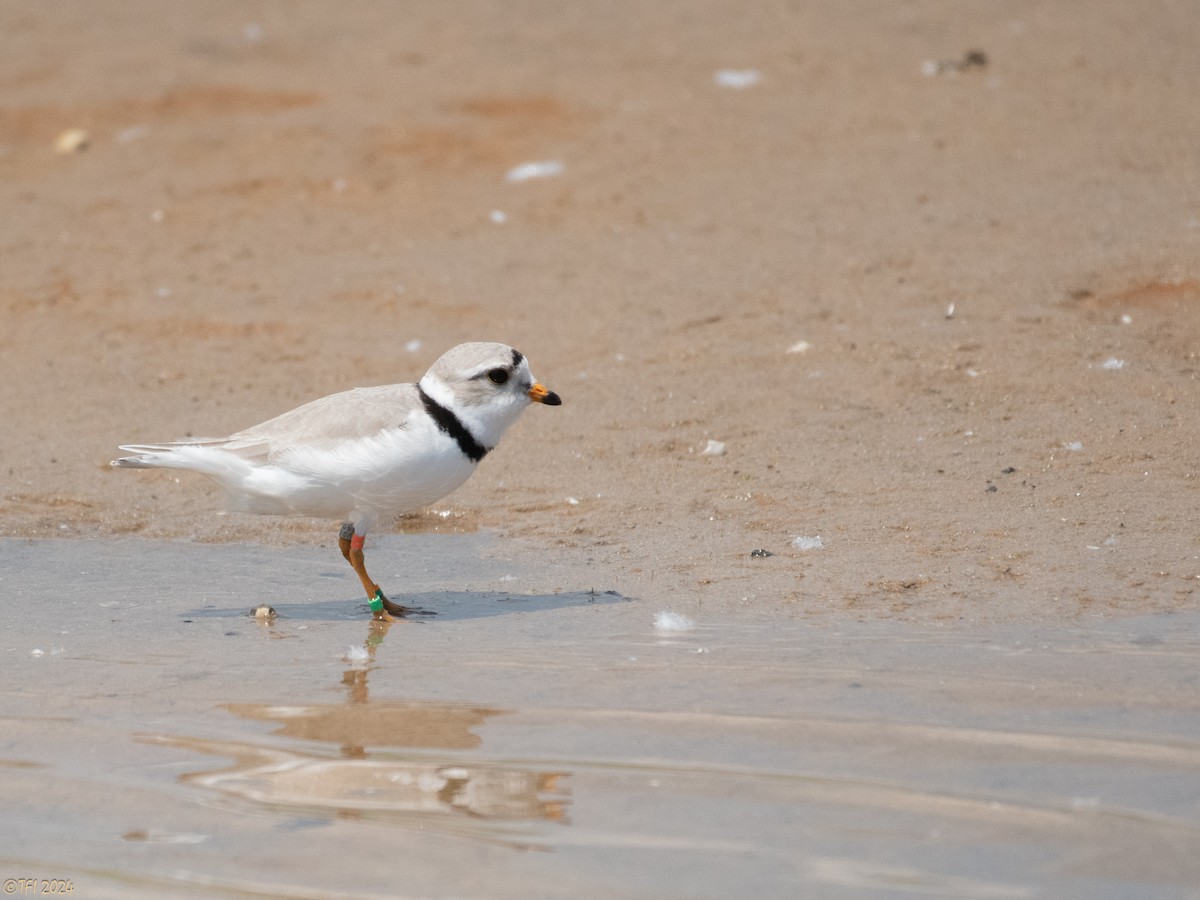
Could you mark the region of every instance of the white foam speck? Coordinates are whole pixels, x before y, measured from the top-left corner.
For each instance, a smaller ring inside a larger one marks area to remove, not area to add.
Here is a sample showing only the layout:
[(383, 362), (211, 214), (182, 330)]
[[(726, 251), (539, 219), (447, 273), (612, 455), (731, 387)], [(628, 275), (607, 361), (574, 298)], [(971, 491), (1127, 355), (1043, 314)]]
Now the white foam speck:
[(702, 451), (700, 455), (711, 456), (723, 456), (726, 451), (726, 445), (722, 442), (710, 439)]
[(144, 841), (149, 843), (194, 845), (202, 843), (208, 840), (208, 835), (199, 833), (188, 833), (184, 832), (178, 833), (163, 831), (153, 829), (148, 831), (131, 833), (126, 839)]
[(656, 614), (654, 621), (654, 628), (659, 631), (689, 631), (695, 627), (694, 621), (684, 615), (668, 611), (663, 611)]
[(1100, 368), (1107, 370), (1118, 370), (1124, 368), (1126, 364), (1126, 360), (1119, 359), (1114, 357), (1110, 357), (1101, 364)]
[(713, 74), (714, 82), (717, 86), (732, 89), (744, 89), (759, 84), (762, 79), (761, 72), (755, 69), (720, 69)]
[(1063, 444), (1064, 449), (1074, 452), (1082, 451), (1084, 446), (1082, 442), (1078, 441), (1073, 441), (1071, 442), (1067, 442)]
[(804, 551), (819, 549), (823, 549), (823, 539), (819, 536), (797, 536), (792, 543), (793, 548)]
[(208, 840), (208, 835), (199, 833), (172, 833), (170, 834), (164, 834), (159, 840), (163, 843), (191, 845), (199, 844)]
[(296, 718), (308, 715), (312, 712), (311, 707), (301, 706), (293, 706), (280, 705), (268, 707), (267, 714), (276, 718)]
[(119, 131), (115, 136), (118, 143), (126, 144), (144, 137), (149, 131), (145, 126), (138, 125), (125, 128)]
[(504, 224), (508, 219), (507, 214), (500, 210), (495, 209), (490, 212), (489, 217), (492, 222), (496, 224)]
[(521, 182), (533, 179), (551, 177), (559, 175), (565, 170), (562, 162), (554, 160), (530, 162), (519, 165), (509, 170), (504, 179), (511, 183)]
[(368, 661), (370, 657), (368, 652), (365, 648), (356, 646), (350, 646), (343, 658), (348, 662), (354, 664), (364, 663)]

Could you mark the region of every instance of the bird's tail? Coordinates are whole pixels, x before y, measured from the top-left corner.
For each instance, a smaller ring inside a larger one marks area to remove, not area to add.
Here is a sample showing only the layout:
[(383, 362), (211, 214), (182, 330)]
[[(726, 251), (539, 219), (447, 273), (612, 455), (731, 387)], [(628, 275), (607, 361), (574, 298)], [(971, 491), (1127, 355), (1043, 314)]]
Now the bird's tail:
[(120, 445), (120, 449), (137, 455), (118, 458), (111, 461), (110, 466), (129, 468), (178, 468), (191, 470), (215, 476), (224, 473), (229, 467), (228, 454), (213, 454), (213, 449), (224, 443), (224, 439), (200, 439), (179, 442), (143, 445)]

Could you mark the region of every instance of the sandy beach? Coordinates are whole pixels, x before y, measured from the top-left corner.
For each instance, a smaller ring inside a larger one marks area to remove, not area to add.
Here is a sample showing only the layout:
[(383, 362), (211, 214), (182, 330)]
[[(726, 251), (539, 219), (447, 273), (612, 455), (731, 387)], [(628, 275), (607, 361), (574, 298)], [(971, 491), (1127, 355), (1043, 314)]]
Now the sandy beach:
[[(1192, 2), (615, 4), (159, 3), (122, 0), (96, 5), (0, 3), (0, 362), (7, 381), (0, 434), (0, 670), (3, 674), (0, 878), (74, 878), (77, 896), (772, 896), (1195, 897), (1200, 841), (1197, 465), (1200, 332), (1200, 15)], [(331, 522), (224, 514), (219, 490), (196, 476), (110, 469), (118, 444), (227, 434), (339, 389), (416, 380), (444, 349), (470, 339), (517, 345), (564, 405), (529, 410), (463, 489), (371, 537), (372, 571), (389, 593), (437, 615), (373, 631)], [(687, 618), (689, 631), (655, 629), (661, 611)], [(274, 625), (245, 617), (260, 602), (280, 610)]]

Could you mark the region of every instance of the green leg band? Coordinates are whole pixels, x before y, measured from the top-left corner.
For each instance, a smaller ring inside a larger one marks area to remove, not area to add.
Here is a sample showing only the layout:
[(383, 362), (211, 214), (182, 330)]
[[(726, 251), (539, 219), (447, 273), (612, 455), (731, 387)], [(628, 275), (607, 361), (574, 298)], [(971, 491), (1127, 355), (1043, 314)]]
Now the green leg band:
[(369, 600), (369, 606), (372, 611), (377, 613), (382, 611), (384, 607), (382, 591), (377, 589), (375, 596)]

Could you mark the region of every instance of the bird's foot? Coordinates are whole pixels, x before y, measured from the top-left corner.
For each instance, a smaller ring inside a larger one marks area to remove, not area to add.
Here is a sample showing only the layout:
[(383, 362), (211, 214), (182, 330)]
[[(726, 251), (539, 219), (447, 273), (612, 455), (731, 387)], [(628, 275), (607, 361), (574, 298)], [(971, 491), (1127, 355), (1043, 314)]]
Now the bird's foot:
[(435, 615), (436, 613), (418, 608), (404, 606), (388, 599), (377, 586), (374, 596), (370, 599), (369, 604), (375, 619), (385, 621), (393, 621), (413, 615), (420, 616), (426, 616)]
[(400, 617), (415, 616), (431, 616), (436, 615), (436, 612), (415, 607), (410, 607), (395, 603), (384, 598), (384, 610), (394, 616)]

